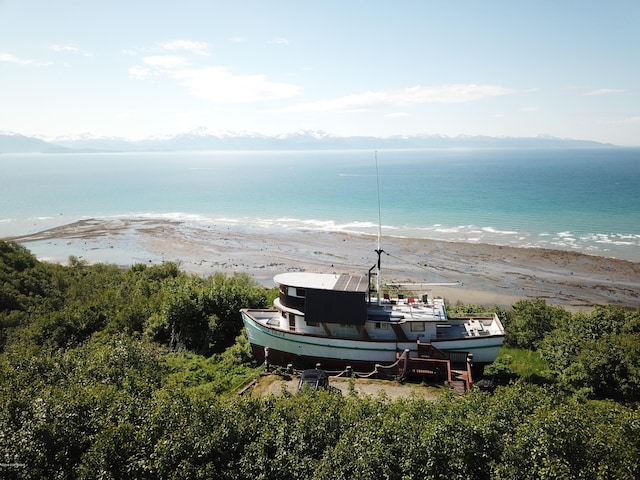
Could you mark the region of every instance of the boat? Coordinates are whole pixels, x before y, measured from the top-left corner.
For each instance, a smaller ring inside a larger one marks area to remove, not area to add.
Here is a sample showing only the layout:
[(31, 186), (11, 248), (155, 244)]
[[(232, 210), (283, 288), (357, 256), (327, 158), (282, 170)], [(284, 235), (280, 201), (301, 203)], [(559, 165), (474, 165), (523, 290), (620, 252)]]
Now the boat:
[[(277, 274), (273, 280), (280, 290), (272, 309), (241, 309), (241, 315), (254, 356), (267, 364), (306, 367), (314, 364), (337, 370), (350, 370), (377, 371), (381, 368), (396, 366), (404, 370), (400, 376), (405, 377), (408, 369), (439, 374), (445, 369), (447, 378), (451, 381), (451, 373), (455, 366), (466, 375), (467, 386), (471, 381), (472, 367), (476, 376), (482, 374), (484, 366), (494, 361), (504, 341), (504, 329), (496, 313), (461, 317), (448, 315), (444, 300), (424, 293), (420, 296), (398, 294), (392, 299), (391, 294), (382, 292), (381, 278), (381, 247), (380, 188), (378, 183), (378, 230), (377, 263), (364, 275), (293, 272)], [(378, 167), (376, 151), (376, 179)]]
[(371, 269), (368, 275), (333, 274), (298, 272), (280, 273), (273, 278), (280, 292), (271, 309), (241, 309), (242, 318), (254, 356), (273, 365), (294, 365), (302, 367), (320, 364), (323, 368), (339, 370), (347, 368), (363, 371), (373, 370), (381, 366), (394, 364), (402, 354), (411, 359), (424, 358), (427, 351), (430, 358), (448, 358), (454, 354), (467, 360), (478, 371), (495, 360), (504, 340), (504, 329), (497, 314), (493, 313), (458, 316), (448, 314), (444, 300), (427, 294), (416, 296), (382, 294), (372, 298)]

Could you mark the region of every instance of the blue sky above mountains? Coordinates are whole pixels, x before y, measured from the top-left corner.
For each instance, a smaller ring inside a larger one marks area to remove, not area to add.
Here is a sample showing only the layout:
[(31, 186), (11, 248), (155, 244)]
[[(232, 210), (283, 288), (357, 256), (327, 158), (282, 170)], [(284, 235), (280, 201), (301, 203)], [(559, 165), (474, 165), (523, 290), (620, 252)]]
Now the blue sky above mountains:
[(354, 0), (349, 2), (242, 1), (236, 2), (194, 0), (170, 1), (103, 2), (0, 0), (0, 130), (49, 136), (82, 133), (137, 139), (160, 134), (170, 135), (205, 127), (211, 131), (247, 131), (270, 135), (301, 130), (321, 130), (340, 136), (368, 135), (377, 136), (432, 134), (530, 137), (542, 134), (626, 145), (640, 145), (640, 65), (638, 60), (640, 3), (634, 0), (551, 2), (475, 1), (441, 2), (416, 0), (396, 2)]

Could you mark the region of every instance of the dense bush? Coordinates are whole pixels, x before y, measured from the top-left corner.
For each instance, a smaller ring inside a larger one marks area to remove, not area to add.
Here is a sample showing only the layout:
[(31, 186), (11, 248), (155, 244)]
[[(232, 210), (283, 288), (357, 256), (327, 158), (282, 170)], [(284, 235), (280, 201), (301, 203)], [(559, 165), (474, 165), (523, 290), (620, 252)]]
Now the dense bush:
[[(511, 311), (503, 312), (502, 317), (506, 332), (504, 345), (537, 351), (549, 368), (544, 377), (549, 377), (561, 387), (589, 398), (606, 398), (619, 401), (636, 402), (640, 400), (640, 309), (630, 310), (615, 306), (596, 306), (592, 310), (571, 314), (560, 307), (548, 305), (541, 299), (518, 301)], [(496, 369), (488, 368), (489, 373)]]
[(560, 323), (571, 316), (568, 312), (560, 307), (548, 305), (543, 299), (536, 298), (532, 300), (522, 300), (515, 303), (510, 311), (503, 316), (503, 321), (506, 331), (505, 344), (515, 347), (529, 349), (536, 349), (547, 334), (551, 331)]
[(137, 265), (125, 271), (106, 265), (89, 266), (72, 258), (68, 267), (41, 263), (19, 245), (0, 242), (0, 474), (1, 478), (167, 478), (266, 479), (557, 478), (639, 478), (640, 414), (634, 404), (587, 400), (591, 397), (637, 400), (640, 314), (610, 307), (572, 316), (536, 300), (520, 303), (504, 320), (515, 344), (537, 347), (554, 373), (555, 384), (540, 387), (519, 381), (497, 389), (493, 395), (475, 390), (460, 399), (447, 391), (435, 402), (415, 397), (396, 400), (312, 391), (259, 398), (236, 395), (237, 388), (261, 372), (251, 362), (250, 348), (242, 331), (238, 309), (243, 306), (265, 307), (268, 293), (244, 275), (216, 275), (204, 279), (184, 274), (172, 262), (156, 266)]
[(637, 478), (640, 472), (636, 459), (640, 454), (640, 417), (637, 411), (609, 402), (580, 402), (555, 391), (517, 384), (499, 388), (493, 396), (477, 391), (455, 400), (445, 395), (436, 403), (414, 398), (391, 401), (383, 397), (344, 397), (326, 392), (307, 392), (292, 396), (248, 398), (191, 390), (159, 387), (147, 392), (128, 391), (95, 382), (63, 389), (47, 388), (31, 400), (21, 397), (3, 412), (0, 446), (5, 462), (25, 465), (3, 473), (19, 478), (145, 478), (290, 479), (525, 478)]
[(113, 333), (141, 334), (172, 349), (185, 348), (207, 355), (215, 352), (219, 353), (232, 344), (243, 327), (238, 310), (242, 307), (266, 307), (266, 291), (245, 274), (224, 275), (219, 273), (205, 279), (180, 272), (176, 264), (169, 262), (149, 267), (139, 264), (124, 272), (114, 266), (101, 264), (89, 266), (71, 257), (69, 267), (38, 262), (26, 249), (15, 244), (0, 242), (0, 283), (2, 290), (0, 297), (0, 338), (3, 342), (18, 341), (18, 336), (28, 343), (55, 348), (67, 348), (79, 345), (98, 332)]
[(547, 362), (558, 383), (574, 391), (583, 393), (590, 397), (630, 401), (640, 401), (640, 310), (630, 311), (617, 307), (609, 306), (605, 307), (599, 306), (589, 313), (579, 313), (560, 322), (545, 338), (540, 347), (540, 353)]

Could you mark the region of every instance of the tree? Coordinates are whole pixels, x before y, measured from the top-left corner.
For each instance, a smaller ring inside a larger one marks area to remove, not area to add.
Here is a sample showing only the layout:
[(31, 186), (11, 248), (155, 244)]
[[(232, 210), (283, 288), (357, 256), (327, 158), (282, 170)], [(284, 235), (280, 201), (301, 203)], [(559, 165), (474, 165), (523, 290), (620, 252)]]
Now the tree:
[(533, 300), (521, 300), (514, 304), (512, 313), (505, 320), (505, 343), (511, 346), (529, 349), (536, 349), (547, 333), (554, 329), (558, 324), (564, 322), (570, 315), (567, 311), (559, 307), (547, 305), (545, 300), (537, 298)]
[(640, 333), (638, 329), (638, 311), (631, 312), (614, 306), (600, 307), (595, 308), (591, 313), (580, 313), (559, 323), (555, 329), (545, 338), (540, 347), (541, 356), (547, 361), (559, 384), (573, 391), (579, 391), (591, 397), (631, 401), (637, 401), (640, 397)]

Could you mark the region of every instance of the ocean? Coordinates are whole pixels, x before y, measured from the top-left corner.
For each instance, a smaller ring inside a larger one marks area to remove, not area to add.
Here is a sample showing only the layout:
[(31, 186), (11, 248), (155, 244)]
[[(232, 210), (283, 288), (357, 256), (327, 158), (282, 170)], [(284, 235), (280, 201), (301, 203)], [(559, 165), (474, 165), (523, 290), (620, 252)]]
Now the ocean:
[(640, 148), (609, 147), (581, 149), (454, 149), (354, 151), (238, 151), (138, 153), (0, 154), (0, 238), (26, 234), (88, 218), (166, 218), (193, 224), (242, 229), (319, 230), (377, 234), (380, 219), (383, 235), (570, 250), (640, 262)]

